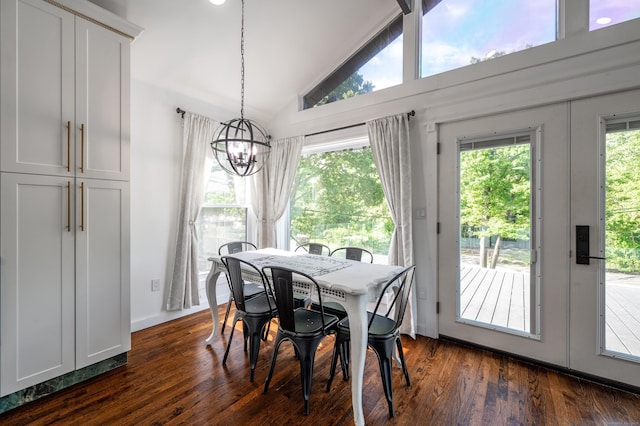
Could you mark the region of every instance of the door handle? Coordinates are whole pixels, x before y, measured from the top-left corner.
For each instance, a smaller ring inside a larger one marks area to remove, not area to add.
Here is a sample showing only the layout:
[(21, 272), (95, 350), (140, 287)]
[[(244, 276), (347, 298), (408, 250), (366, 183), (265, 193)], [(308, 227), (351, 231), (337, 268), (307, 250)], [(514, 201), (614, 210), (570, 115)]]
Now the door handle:
[(80, 169), (81, 173), (84, 173), (84, 165), (85, 137), (85, 128), (84, 124), (81, 124), (81, 162)]
[(67, 230), (68, 232), (72, 232), (71, 225), (71, 183), (69, 180), (67, 183)]
[(81, 182), (81, 223), (80, 227), (81, 231), (85, 231), (85, 205), (84, 207), (85, 199), (85, 187), (84, 182)]
[(590, 265), (590, 259), (603, 260), (607, 259), (603, 257), (593, 256), (590, 255), (589, 242), (589, 231), (590, 227), (586, 225), (576, 225), (576, 264), (581, 264)]
[(71, 122), (67, 120), (67, 168), (67, 172), (71, 172)]

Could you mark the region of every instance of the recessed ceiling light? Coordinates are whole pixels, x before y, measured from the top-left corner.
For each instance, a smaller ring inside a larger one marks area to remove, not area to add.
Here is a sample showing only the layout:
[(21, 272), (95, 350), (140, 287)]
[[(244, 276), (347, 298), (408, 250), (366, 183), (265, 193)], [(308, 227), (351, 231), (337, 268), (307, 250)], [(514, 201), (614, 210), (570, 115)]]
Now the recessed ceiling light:
[(596, 20), (596, 23), (600, 25), (604, 25), (609, 24), (612, 20), (611, 18), (607, 17), (601, 17)]
[(209, 0), (212, 4), (217, 6), (222, 5), (227, 1), (225, 0)]

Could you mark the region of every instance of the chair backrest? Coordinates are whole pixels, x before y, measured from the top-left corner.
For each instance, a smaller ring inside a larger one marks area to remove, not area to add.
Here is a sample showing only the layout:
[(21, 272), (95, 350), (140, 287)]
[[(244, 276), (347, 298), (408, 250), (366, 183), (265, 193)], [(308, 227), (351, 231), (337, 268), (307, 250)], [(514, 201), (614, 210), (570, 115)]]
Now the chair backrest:
[(262, 269), (264, 278), (269, 282), (268, 276), (271, 276), (272, 291), (275, 296), (278, 313), (280, 327), (286, 331), (296, 333), (294, 312), (296, 308), (293, 295), (293, 283), (296, 278), (304, 277), (306, 281), (310, 282), (312, 287), (314, 287), (318, 296), (318, 303), (322, 317), (322, 329), (325, 330), (324, 311), (320, 288), (319, 284), (310, 276), (301, 272), (287, 268), (275, 266), (266, 266)]
[(356, 247), (341, 247), (336, 249), (331, 252), (330, 256), (335, 257), (343, 257), (350, 260), (359, 261), (363, 261), (363, 254), (364, 256), (364, 261), (371, 263), (373, 263), (373, 254), (368, 250), (362, 248)]
[(398, 329), (402, 323), (410, 295), (410, 292), (413, 284), (415, 271), (415, 264), (406, 268), (387, 281), (379, 297), (372, 315), (369, 321), (368, 327), (370, 328), (372, 324), (376, 314), (380, 315), (378, 311), (387, 291), (392, 288), (394, 293), (392, 301), (388, 306), (384, 316), (389, 317), (393, 311), (395, 324), (394, 332)]
[[(261, 270), (252, 264), (243, 260), (230, 256), (224, 256), (220, 258), (227, 270), (227, 279), (230, 289), (233, 294), (234, 302), (238, 310), (246, 312), (244, 293), (244, 281), (242, 277), (242, 268), (250, 269), (258, 275), (261, 279), (266, 292), (267, 287), (265, 286), (266, 280)], [(272, 309), (270, 298), (267, 297), (269, 308)]]
[(222, 245), (219, 247), (218, 252), (219, 255), (228, 254), (232, 254), (244, 251), (253, 250), (257, 249), (256, 245), (250, 242), (246, 241), (234, 241)]
[(295, 252), (301, 251), (305, 251), (310, 254), (319, 255), (324, 255), (329, 256), (331, 253), (331, 249), (327, 246), (323, 244), (319, 243), (309, 243), (305, 244), (302, 244), (295, 248)]

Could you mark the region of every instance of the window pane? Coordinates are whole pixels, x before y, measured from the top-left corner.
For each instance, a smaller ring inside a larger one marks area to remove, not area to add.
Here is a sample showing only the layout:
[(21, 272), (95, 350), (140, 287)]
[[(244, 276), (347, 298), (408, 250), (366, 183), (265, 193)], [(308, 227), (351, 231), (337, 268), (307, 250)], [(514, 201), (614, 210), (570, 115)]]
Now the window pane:
[(460, 152), (459, 175), (460, 207), (460, 248), (459, 317), (463, 319), (527, 333), (531, 331), (531, 246), (531, 148), (529, 143), (519, 144), (517, 138), (510, 138), (514, 141), (509, 145), (498, 143), (507, 139), (467, 144), (469, 149)]
[(402, 83), (403, 49), (403, 18), (400, 14), (385, 28), (357, 51), (354, 55), (303, 97), (303, 109), (314, 107), (392, 86)]
[(246, 193), (246, 179), (226, 173), (215, 160), (210, 163), (211, 167), (205, 189), (204, 202), (197, 221), (197, 227), (199, 250), (199, 269), (201, 273), (207, 273), (212, 265), (207, 259), (211, 256), (218, 253), (218, 246), (231, 241), (239, 240), (243, 241), (247, 240), (247, 216)]
[(291, 240), (291, 249), (308, 242), (320, 242), (327, 245), (332, 249), (344, 246), (355, 246), (364, 248), (374, 252), (375, 263), (386, 263), (393, 225), (370, 149), (365, 149), (308, 154), (302, 157), (296, 176), (290, 200)]
[(232, 175), (226, 172), (214, 161), (214, 165), (212, 166), (209, 178), (206, 184), (204, 203), (209, 205), (214, 204), (237, 204), (244, 205), (246, 196), (245, 185), (246, 180), (238, 176)]
[(522, 50), (556, 40), (556, 0), (517, 1), (509, 0), (443, 0), (425, 13), (422, 22), (422, 43), (421, 76), (425, 77)]
[(640, 357), (640, 179), (637, 170), (640, 159), (640, 130), (633, 130), (636, 120), (608, 122), (606, 140), (605, 189), (602, 193), (605, 203), (605, 282), (604, 290), (605, 312), (604, 323), (606, 350), (620, 353), (624, 357)]
[(403, 51), (403, 38), (401, 34), (390, 44), (382, 50), (374, 57), (357, 71), (363, 76), (364, 80), (372, 83), (373, 87), (373, 91), (378, 90), (397, 85), (402, 83)]
[(589, 14), (590, 18), (589, 27), (590, 31), (613, 25), (640, 17), (640, 0), (590, 0), (589, 7), (590, 9)]
[(246, 241), (247, 237), (246, 233), (247, 215), (247, 208), (243, 207), (220, 207), (206, 206), (201, 209), (198, 219), (197, 227), (199, 247), (199, 270), (202, 272), (207, 272), (211, 269), (211, 264), (207, 259), (211, 256), (218, 253), (218, 247), (226, 242), (235, 241)]

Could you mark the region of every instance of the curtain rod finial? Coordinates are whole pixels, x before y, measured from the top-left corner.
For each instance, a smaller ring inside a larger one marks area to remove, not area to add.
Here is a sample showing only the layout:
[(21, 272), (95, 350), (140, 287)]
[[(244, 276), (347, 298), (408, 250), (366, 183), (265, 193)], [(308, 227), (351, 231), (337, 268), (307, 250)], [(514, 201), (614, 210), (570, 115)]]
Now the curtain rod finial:
[(181, 109), (182, 108), (178, 107), (176, 109), (176, 113), (181, 114), (182, 119), (184, 119), (184, 114), (185, 116), (186, 111)]

